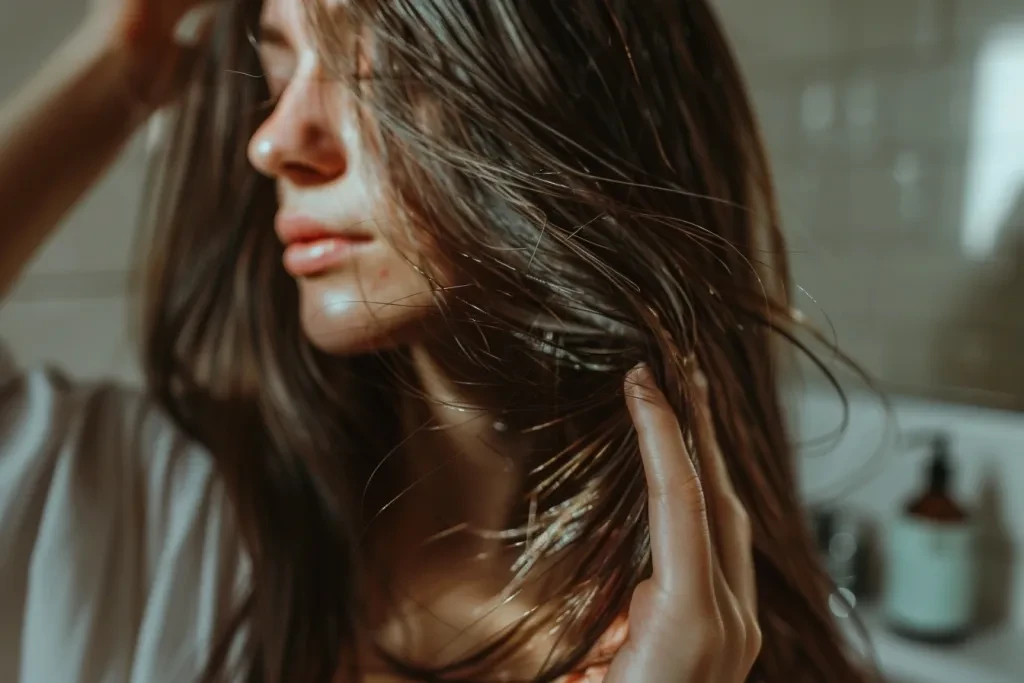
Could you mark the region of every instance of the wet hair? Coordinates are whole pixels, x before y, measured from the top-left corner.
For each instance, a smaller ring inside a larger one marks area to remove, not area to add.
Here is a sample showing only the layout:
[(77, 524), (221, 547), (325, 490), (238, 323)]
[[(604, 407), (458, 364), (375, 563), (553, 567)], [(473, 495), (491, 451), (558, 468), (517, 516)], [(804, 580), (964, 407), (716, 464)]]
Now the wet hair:
[[(563, 568), (543, 610), (470, 656), (429, 671), (388, 653), (396, 668), (419, 681), (479, 680), (541, 629), (559, 628), (560, 645), (536, 680), (549, 681), (572, 669), (614, 618), (626, 609), (633, 587), (652, 571), (645, 487), (637, 440), (623, 401), (622, 376), (639, 361), (649, 363), (685, 429), (695, 418), (688, 359), (695, 359), (707, 377), (715, 427), (736, 489), (751, 518), (762, 648), (749, 680), (794, 682), (864, 680), (829, 609), (830, 587), (804, 523), (794, 459), (776, 383), (797, 339), (788, 297), (788, 272), (770, 169), (742, 76), (714, 13), (704, 0), (351, 0), (342, 18), (311, 1), (308, 16), (336, 76), (350, 79), (372, 131), (386, 192), (412, 234), (427, 234), (444, 256), (443, 274), (417, 263), (435, 287), (435, 307), (446, 324), (431, 345), (445, 369), (511, 426), (535, 439), (515, 524), (503, 534), (520, 553), (515, 580), (528, 583), (546, 562)], [(226, 485), (253, 566), (251, 591), (211, 657), (208, 680), (218, 680), (240, 664), (247, 681), (332, 681), (341, 664), (355, 678), (360, 627), (360, 531), (369, 513), (358, 505), (369, 471), (390, 448), (399, 392), (409, 391), (402, 350), (342, 359), (318, 352), (301, 333), (295, 284), (280, 266), (281, 248), (271, 227), (276, 204), (273, 182), (256, 174), (245, 157), (246, 143), (267, 114), (263, 78), (249, 34), (258, 24), (260, 0), (239, 0), (222, 9), (219, 41), (202, 62), (151, 179), (148, 212), (153, 233), (145, 279), (144, 360), (151, 389), (183, 427), (208, 446)], [(370, 57), (371, 77), (357, 78), (352, 65), (361, 50)]]

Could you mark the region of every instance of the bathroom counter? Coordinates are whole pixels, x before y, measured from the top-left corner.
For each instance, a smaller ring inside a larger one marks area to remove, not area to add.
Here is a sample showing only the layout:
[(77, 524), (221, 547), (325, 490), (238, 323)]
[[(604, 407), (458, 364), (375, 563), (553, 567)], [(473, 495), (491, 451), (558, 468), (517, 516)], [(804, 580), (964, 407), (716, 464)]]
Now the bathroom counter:
[[(861, 607), (858, 611), (871, 639), (879, 665), (887, 680), (896, 683), (1014, 683), (1024, 682), (1024, 631), (992, 629), (980, 632), (961, 644), (944, 646), (921, 644), (901, 638), (887, 629), (877, 607)], [(854, 636), (855, 642), (861, 641)]]

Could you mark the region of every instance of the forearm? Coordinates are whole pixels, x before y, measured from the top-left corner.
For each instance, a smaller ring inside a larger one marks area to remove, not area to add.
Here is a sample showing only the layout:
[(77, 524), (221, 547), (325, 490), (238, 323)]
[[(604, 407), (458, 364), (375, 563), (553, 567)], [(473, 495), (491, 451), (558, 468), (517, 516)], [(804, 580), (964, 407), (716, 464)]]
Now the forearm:
[(127, 87), (129, 62), (124, 52), (113, 48), (95, 29), (81, 28), (54, 54), (40, 72), (0, 108), (0, 298), (6, 294), (38, 247), (43, 243), (63, 217), (96, 182), (116, 158), (141, 118)]

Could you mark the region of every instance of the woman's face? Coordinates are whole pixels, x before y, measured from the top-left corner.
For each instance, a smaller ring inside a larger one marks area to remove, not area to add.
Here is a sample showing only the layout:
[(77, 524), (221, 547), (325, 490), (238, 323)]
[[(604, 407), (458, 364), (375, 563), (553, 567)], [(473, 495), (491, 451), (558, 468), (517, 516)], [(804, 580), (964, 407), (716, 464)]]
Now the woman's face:
[(429, 282), (414, 266), (424, 258), (423, 250), (412, 243), (398, 226), (378, 181), (377, 167), (360, 128), (354, 94), (327, 71), (306, 25), (301, 0), (265, 0), (261, 17), (260, 48), (263, 67), (275, 105), (272, 113), (251, 139), (247, 153), (256, 170), (276, 180), (279, 210), (275, 220), (275, 231), (285, 247), (283, 265), (298, 283), (301, 324), (312, 343), (323, 351), (342, 355), (363, 353), (406, 342), (433, 307)]

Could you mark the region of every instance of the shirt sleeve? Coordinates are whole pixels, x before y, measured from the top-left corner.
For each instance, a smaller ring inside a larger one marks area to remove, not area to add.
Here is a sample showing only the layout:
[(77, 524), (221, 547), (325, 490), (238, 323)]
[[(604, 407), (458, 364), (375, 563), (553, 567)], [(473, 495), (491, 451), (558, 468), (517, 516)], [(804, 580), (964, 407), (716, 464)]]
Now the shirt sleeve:
[(215, 640), (239, 603), (247, 585), (248, 570), (224, 490), (208, 453), (187, 438), (145, 393), (111, 384), (79, 384), (51, 369), (20, 371), (7, 350), (0, 344), (0, 680), (23, 683), (116, 681), (155, 683), (197, 680)]

